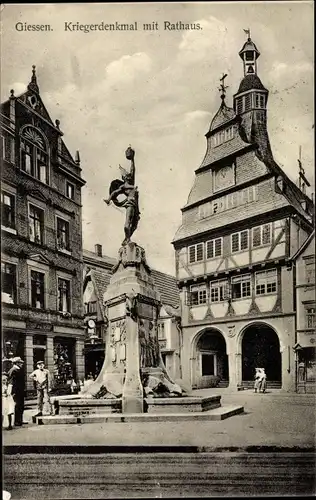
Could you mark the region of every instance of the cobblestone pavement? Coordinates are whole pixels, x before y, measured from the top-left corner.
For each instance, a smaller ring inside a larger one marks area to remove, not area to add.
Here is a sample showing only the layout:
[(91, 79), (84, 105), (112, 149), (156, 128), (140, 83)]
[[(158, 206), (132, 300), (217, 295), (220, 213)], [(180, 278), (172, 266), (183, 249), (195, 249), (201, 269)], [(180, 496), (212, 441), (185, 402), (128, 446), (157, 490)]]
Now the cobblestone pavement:
[(28, 402), (24, 418), (30, 424), (3, 433), (4, 455), (4, 488), (12, 493), (12, 500), (136, 498), (162, 498), (231, 496), (302, 496), (315, 494), (315, 396), (286, 394), (276, 390), (263, 394), (255, 394), (250, 390), (232, 394), (226, 389), (218, 389), (193, 391), (195, 395), (222, 394), (222, 406), (231, 404), (244, 405), (245, 412), (222, 421), (207, 421), (127, 423), (37, 425), (32, 423), (32, 417), (36, 412), (36, 406)]
[(25, 419), (29, 424), (11, 431), (3, 430), (3, 446), (14, 445), (114, 445), (118, 446), (159, 445), (165, 445), (202, 446), (214, 449), (232, 447), (244, 448), (252, 446), (303, 447), (313, 447), (315, 443), (315, 395), (286, 394), (276, 390), (263, 394), (255, 394), (249, 390), (231, 393), (226, 389), (206, 389), (194, 391), (194, 395), (207, 395), (218, 393), (222, 394), (222, 404), (236, 404), (243, 405), (245, 412), (222, 421), (180, 422), (121, 423), (50, 425), (40, 426), (32, 423), (31, 417), (37, 412), (35, 407), (30, 408), (25, 411)]

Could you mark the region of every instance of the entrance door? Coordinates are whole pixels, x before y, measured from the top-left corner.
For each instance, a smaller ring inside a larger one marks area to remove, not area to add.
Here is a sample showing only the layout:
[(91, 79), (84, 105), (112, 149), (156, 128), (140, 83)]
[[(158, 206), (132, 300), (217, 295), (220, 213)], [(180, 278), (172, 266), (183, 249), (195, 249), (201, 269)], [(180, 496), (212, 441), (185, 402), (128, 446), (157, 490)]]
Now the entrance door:
[(272, 381), (281, 382), (281, 357), (279, 340), (277, 335), (271, 327), (263, 324), (256, 324), (250, 326), (245, 330), (242, 341), (242, 381), (254, 381), (255, 369), (256, 367), (265, 368), (267, 376), (267, 382)]
[(196, 361), (193, 366), (194, 373), (192, 379), (192, 388), (202, 388), (215, 387), (222, 383), (228, 382), (228, 360), (226, 352), (226, 343), (224, 337), (219, 331), (210, 328), (206, 330), (198, 340), (196, 348)]

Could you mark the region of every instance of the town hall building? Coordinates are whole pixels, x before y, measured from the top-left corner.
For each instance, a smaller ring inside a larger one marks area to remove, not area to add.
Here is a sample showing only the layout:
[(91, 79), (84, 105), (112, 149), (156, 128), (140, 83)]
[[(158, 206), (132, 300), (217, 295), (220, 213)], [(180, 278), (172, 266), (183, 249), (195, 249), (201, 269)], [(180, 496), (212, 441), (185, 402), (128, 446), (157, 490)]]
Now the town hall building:
[(270, 386), (293, 392), (296, 388), (296, 327), (294, 271), (290, 261), (313, 230), (313, 201), (285, 173), (275, 161), (271, 150), (267, 126), (267, 105), (269, 93), (258, 76), (257, 62), (260, 54), (250, 35), (239, 53), (242, 62), (244, 75), (230, 107), (226, 102), (224, 78), (221, 79), (221, 103), (206, 135), (207, 147), (204, 159), (195, 172), (195, 180), (186, 204), (182, 209), (182, 223), (173, 240), (176, 259), (176, 275), (180, 291), (182, 310), (182, 376), (187, 385), (196, 388), (229, 385), (232, 389), (252, 385), (256, 366), (265, 368)]

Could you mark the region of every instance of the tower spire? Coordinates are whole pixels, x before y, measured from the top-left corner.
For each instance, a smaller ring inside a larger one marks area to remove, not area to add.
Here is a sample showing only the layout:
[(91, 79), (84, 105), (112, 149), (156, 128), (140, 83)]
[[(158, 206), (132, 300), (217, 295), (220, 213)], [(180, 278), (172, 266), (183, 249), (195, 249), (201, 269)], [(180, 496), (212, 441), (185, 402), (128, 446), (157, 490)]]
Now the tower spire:
[(32, 67), (32, 75), (30, 83), (28, 85), (28, 90), (30, 90), (34, 92), (39, 93), (39, 88), (37, 82), (36, 70), (36, 66), (34, 64)]

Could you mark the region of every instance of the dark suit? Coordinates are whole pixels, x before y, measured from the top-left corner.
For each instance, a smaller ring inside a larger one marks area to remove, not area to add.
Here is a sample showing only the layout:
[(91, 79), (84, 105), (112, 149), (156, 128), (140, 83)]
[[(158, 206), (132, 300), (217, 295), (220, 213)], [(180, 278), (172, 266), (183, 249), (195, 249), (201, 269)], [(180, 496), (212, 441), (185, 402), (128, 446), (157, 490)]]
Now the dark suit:
[(12, 383), (12, 394), (15, 404), (15, 425), (22, 425), (23, 421), (24, 404), (25, 392), (25, 382), (24, 371), (23, 367), (19, 367), (18, 365), (14, 365), (8, 372), (9, 383)]

